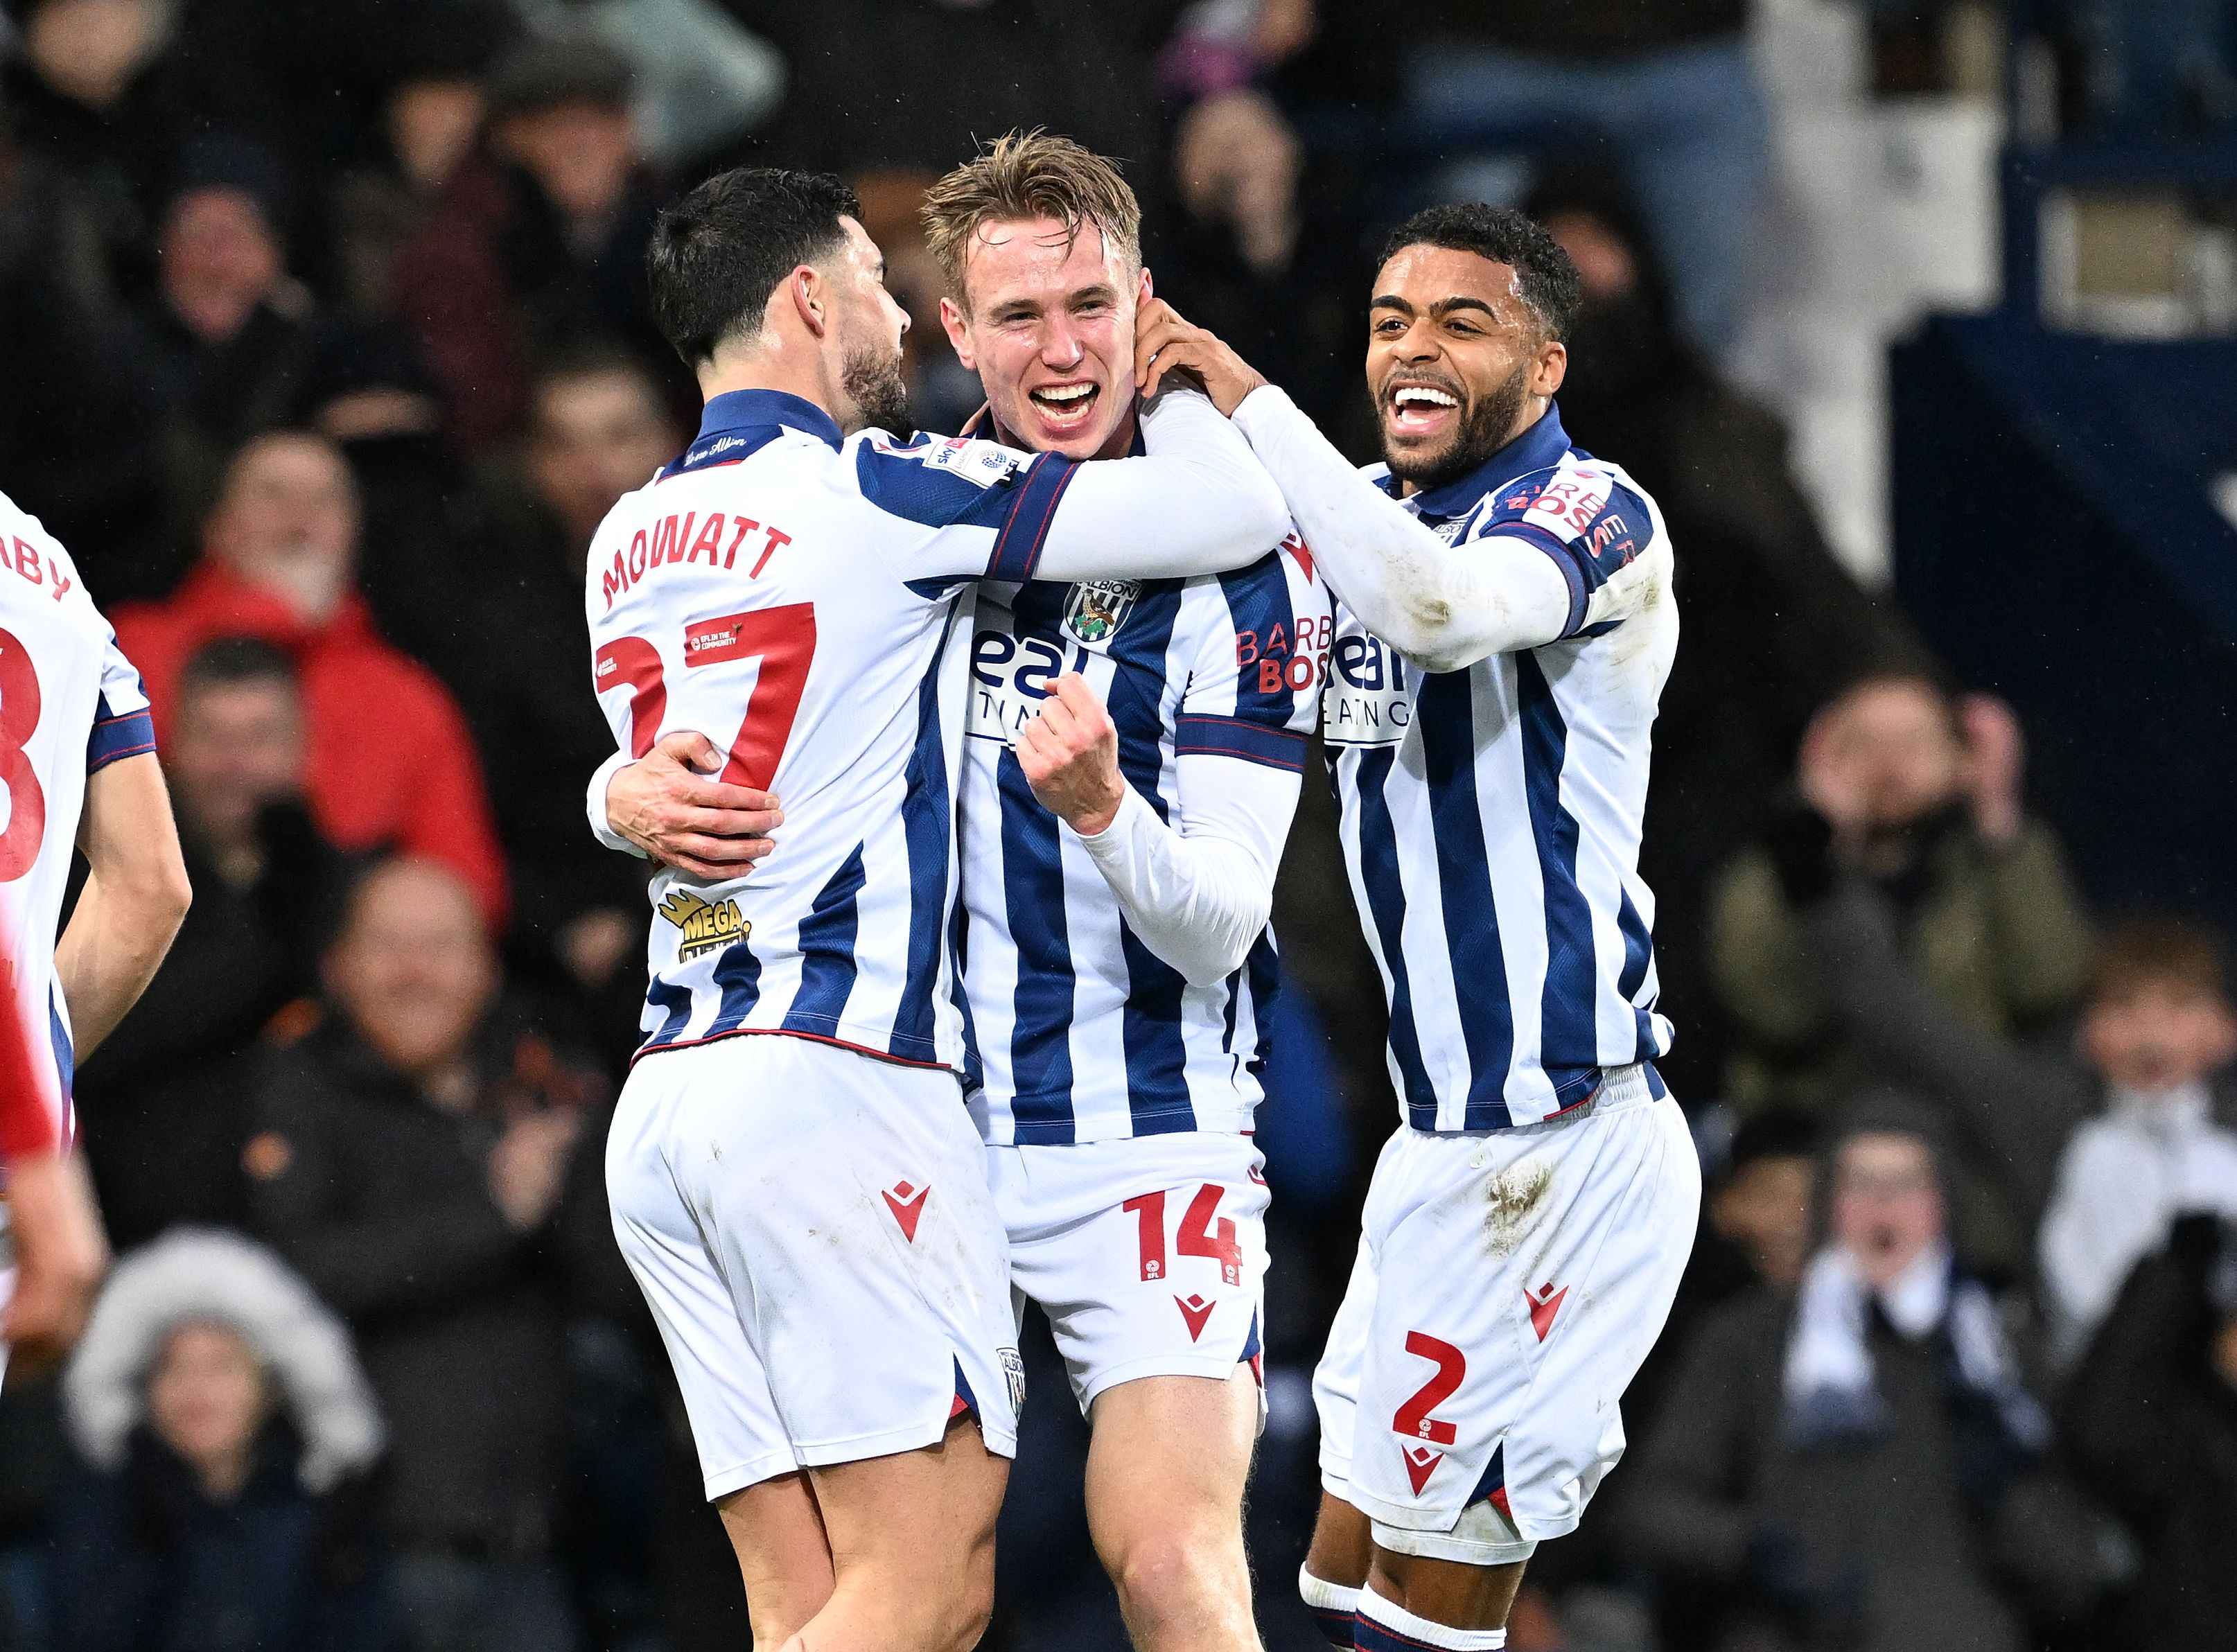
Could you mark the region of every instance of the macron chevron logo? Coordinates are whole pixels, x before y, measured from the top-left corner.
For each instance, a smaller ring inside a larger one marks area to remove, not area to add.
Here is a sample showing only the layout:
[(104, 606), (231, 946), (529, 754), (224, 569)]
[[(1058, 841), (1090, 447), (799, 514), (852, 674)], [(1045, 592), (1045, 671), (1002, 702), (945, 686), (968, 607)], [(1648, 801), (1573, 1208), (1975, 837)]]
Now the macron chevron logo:
[(1421, 1496), (1427, 1483), (1445, 1454), (1425, 1446), (1402, 1446), (1402, 1452), (1415, 1496)]
[(1176, 1296), (1174, 1299), (1190, 1329), (1192, 1342), (1198, 1340), (1210, 1315), (1217, 1305), (1215, 1301), (1206, 1299), (1198, 1293), (1184, 1298)]
[(907, 1241), (913, 1244), (929, 1188), (914, 1188), (907, 1180), (902, 1180), (891, 1189), (882, 1191), (882, 1196)]
[(1549, 1333), (1554, 1321), (1566, 1297), (1567, 1286), (1556, 1291), (1550, 1281), (1534, 1292), (1525, 1287), (1524, 1294), (1529, 1304), (1530, 1320), (1538, 1339), (1542, 1343)]

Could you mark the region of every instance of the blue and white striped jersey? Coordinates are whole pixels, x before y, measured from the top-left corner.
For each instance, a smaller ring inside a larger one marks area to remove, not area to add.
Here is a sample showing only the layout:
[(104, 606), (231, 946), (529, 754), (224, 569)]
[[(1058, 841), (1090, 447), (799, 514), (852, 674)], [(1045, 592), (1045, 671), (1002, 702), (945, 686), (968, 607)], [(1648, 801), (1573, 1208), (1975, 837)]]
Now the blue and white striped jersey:
[(112, 629), (92, 600), (69, 552), (34, 519), (0, 494), (0, 987), (12, 991), (58, 1140), (68, 1140), (75, 1052), (66, 1003), (55, 973), (54, 950), (89, 777), (111, 763), (155, 751), (153, 724), (141, 677), (118, 649)]
[(1197, 987), (1152, 953), (1124, 919), (1111, 889), (1077, 838), (1031, 794), (1013, 743), (1060, 672), (1079, 671), (1106, 706), (1118, 731), (1120, 771), (1162, 819), (1180, 826), (1178, 762), (1186, 756), (1219, 757), (1301, 773), (1334, 626), (1327, 594), (1296, 534), (1244, 571), (1184, 580), (983, 586), (971, 654), (962, 791), (963, 897), (967, 916), (962, 975), (972, 1021), (971, 1107), (987, 1141), (996, 1145), (1072, 1144), (1186, 1130), (1248, 1131), (1257, 1100), (1277, 969), (1270, 928), (1225, 981)]
[(1426, 675), (1368, 631), (1341, 604), (1322, 718), (1354, 894), (1389, 994), (1390, 1066), (1408, 1124), (1428, 1132), (1497, 1129), (1534, 1123), (1590, 1098), (1606, 1071), (1665, 1054), (1673, 1031), (1655, 1008), (1659, 990), (1650, 937), (1654, 901), (1636, 872), (1654, 715), (1678, 639), (1669, 542), (1657, 506), (1619, 467), (1573, 448), (1551, 408), (1539, 423), (1467, 478), (1404, 499), (1403, 505), (1451, 545), (1511, 535), (1544, 550), (1568, 581), (1572, 609), (1561, 639), (1530, 651), (1495, 655), (1463, 671)]
[(954, 803), (973, 581), (1124, 571), (1166, 575), (1243, 563), (1278, 529), (1278, 498), (1243, 443), (1201, 398), (1165, 399), (1147, 415), (1150, 456), (1082, 466), (984, 441), (920, 436), (904, 444), (875, 431), (847, 439), (821, 407), (780, 392), (749, 389), (712, 397), (692, 447), (610, 512), (590, 547), (585, 590), (596, 690), (621, 750), (642, 757), (664, 733), (693, 730), (729, 752), (723, 779), (777, 792), (788, 815), (775, 852), (742, 877), (709, 883), (666, 866), (653, 877), (644, 1054), (746, 1033), (780, 1033), (841, 1043), (884, 1058), (961, 1068), (964, 1049), (947, 935), (955, 906)]

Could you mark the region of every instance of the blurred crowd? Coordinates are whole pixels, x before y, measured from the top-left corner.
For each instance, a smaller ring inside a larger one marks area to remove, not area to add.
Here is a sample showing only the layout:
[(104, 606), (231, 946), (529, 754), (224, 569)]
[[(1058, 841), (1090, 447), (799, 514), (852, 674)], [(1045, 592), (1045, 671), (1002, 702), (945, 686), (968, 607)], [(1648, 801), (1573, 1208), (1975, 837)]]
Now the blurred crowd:
[[(1372, 431), (1356, 379), (1370, 248), (1409, 209), (1459, 192), (1525, 206), (1554, 228), (1584, 277), (1563, 421), (1659, 497), (1678, 548), (1684, 644), (1663, 702), (1645, 847), (1673, 1061), (1712, 1188), (1679, 1312), (1627, 1408), (1633, 1450), (1581, 1533), (1542, 1552), (1512, 1626), (1514, 1652), (2227, 1647), (2237, 1603), (2237, 1021), (2216, 940), (2171, 916), (2093, 914), (2027, 798), (2024, 734), (2002, 704), (1950, 684), (1901, 616), (1842, 571), (1788, 470), (1781, 426), (1719, 372), (1741, 326), (1772, 157), (1742, 0), (1426, 0), (1394, 16), (1362, 0), (0, 0), (0, 486), (66, 541), (148, 684), (197, 899), (151, 991), (76, 1080), (82, 1136), (122, 1261), (64, 1380), (0, 1398), (0, 1647), (69, 1652), (690, 1652), (746, 1642), (737, 1574), (698, 1486), (666, 1365), (610, 1236), (600, 1167), (605, 1116), (638, 1032), (643, 869), (590, 839), (580, 788), (610, 743), (589, 687), (580, 578), (591, 530), (694, 427), (695, 392), (645, 318), (641, 253), (653, 215), (683, 184), (736, 161), (813, 165), (853, 180), (908, 309), (913, 402), (928, 428), (960, 425), (980, 394), (942, 340), (916, 202), (978, 139), (1040, 124), (1125, 159), (1158, 292), (1229, 338), (1364, 458)], [(1261, 1130), (1274, 1186), (1265, 1432), (1250, 1519), (1270, 1648), (1319, 1645), (1289, 1589), (1316, 1497), (1308, 1376), (1346, 1272), (1372, 1146), (1393, 1121), (1369, 966), (1341, 882), (1328, 801), (1309, 787), (1277, 908), (1290, 981)], [(997, 1642), (1017, 1649), (1124, 1645), (1079, 1504), (1084, 1435), (1045, 1339), (1027, 1338), (1035, 1393), (1004, 1525)], [(2115, 90), (2075, 76), (2076, 122), (2220, 120), (2230, 108), (2228, 8), (2196, 0), (2119, 7), (2052, 7), (2075, 63), (2124, 67)], [(1943, 4), (1871, 0), (1879, 74), (1910, 91)]]

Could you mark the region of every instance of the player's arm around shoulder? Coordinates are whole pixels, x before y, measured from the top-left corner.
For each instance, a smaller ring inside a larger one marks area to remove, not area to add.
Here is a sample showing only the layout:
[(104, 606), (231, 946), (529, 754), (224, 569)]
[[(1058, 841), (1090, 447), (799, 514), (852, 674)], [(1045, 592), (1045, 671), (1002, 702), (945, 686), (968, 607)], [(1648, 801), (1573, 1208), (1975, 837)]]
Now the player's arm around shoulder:
[[(651, 619), (627, 624), (615, 618), (616, 598), (625, 596), (650, 566), (645, 532), (631, 530), (643, 516), (642, 490), (620, 500), (597, 531), (586, 565), (584, 605), (592, 650), (591, 684), (619, 748), (588, 779), (584, 801), (590, 831), (605, 848), (637, 855), (710, 882), (738, 877), (775, 847), (769, 835), (783, 820), (775, 795), (716, 779), (726, 765), (724, 754), (703, 731), (660, 728), (668, 703), (664, 660), (656, 638), (638, 634), (637, 626), (657, 624)], [(769, 531), (754, 540), (766, 549), (776, 549), (779, 535)]]
[(1159, 301), (1151, 301), (1138, 325), (1137, 378), (1148, 390), (1175, 369), (1194, 373), (1205, 383), (1216, 408), (1230, 415), (1278, 486), (1290, 512), (1315, 547), (1330, 586), (1369, 630), (1431, 672), (1459, 670), (1494, 653), (1537, 647), (1559, 638), (1570, 614), (1569, 584), (1541, 558), (1459, 552), (1357, 470), (1290, 400), (1209, 331), (1188, 324)]

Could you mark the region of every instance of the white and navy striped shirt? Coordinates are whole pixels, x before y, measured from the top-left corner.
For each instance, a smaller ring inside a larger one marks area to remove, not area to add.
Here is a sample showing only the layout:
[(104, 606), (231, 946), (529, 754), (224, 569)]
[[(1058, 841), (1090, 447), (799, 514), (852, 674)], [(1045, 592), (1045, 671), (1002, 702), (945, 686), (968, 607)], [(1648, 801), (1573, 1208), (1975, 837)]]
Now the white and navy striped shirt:
[(1277, 974), (1270, 928), (1224, 981), (1193, 987), (1127, 924), (1106, 881), (1075, 837), (1031, 793), (1013, 745), (1061, 671), (1079, 671), (1113, 718), (1122, 776), (1164, 821), (1180, 828), (1179, 759), (1211, 756), (1301, 774), (1332, 631), (1329, 599), (1296, 535), (1242, 572), (1184, 580), (983, 587), (971, 658), (962, 796), (963, 895), (967, 915), (963, 977), (972, 1024), (971, 1106), (990, 1145), (1074, 1144), (1186, 1130), (1248, 1131), (1257, 1100)]
[[(904, 444), (875, 431), (847, 439), (822, 408), (778, 391), (743, 390), (711, 398), (693, 446), (610, 512), (590, 547), (585, 591), (596, 689), (621, 752), (642, 757), (663, 734), (692, 730), (729, 752), (723, 779), (778, 793), (788, 816), (775, 851), (744, 876), (709, 883), (668, 866), (654, 876), (643, 1054), (742, 1034), (779, 1033), (841, 1044), (892, 1060), (962, 1068), (964, 1048), (947, 933), (955, 913), (954, 805), (973, 581), (1078, 577), (1109, 570), (1159, 575), (1241, 565), (1280, 531), (1279, 498), (1243, 442), (1200, 397), (1162, 398), (1145, 417), (1150, 455), (1085, 466), (982, 441), (920, 436)], [(594, 816), (604, 816), (603, 778), (593, 780)]]
[[(151, 716), (140, 677), (117, 647), (113, 631), (88, 593), (70, 555), (38, 522), (0, 494), (0, 984), (11, 988), (56, 1140), (68, 1141), (75, 1047), (53, 957), (89, 778), (109, 763), (155, 750)], [(43, 1041), (53, 1065), (40, 1058)]]
[(1636, 872), (1653, 719), (1678, 638), (1670, 545), (1657, 506), (1619, 467), (1573, 448), (1554, 409), (1471, 475), (1402, 500), (1420, 520), (1455, 547), (1497, 535), (1519, 538), (1550, 556), (1571, 588), (1569, 619), (1561, 639), (1529, 651), (1494, 655), (1463, 671), (1426, 675), (1371, 634), (1341, 605), (1322, 718), (1355, 897), (1389, 994), (1390, 1067), (1409, 1125), (1429, 1132), (1495, 1129), (1532, 1124), (1589, 1099), (1606, 1072), (1665, 1054), (1673, 1031), (1655, 1008), (1659, 991), (1650, 936), (1654, 902)]

